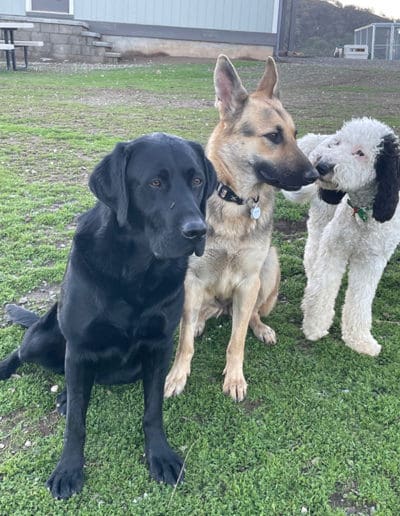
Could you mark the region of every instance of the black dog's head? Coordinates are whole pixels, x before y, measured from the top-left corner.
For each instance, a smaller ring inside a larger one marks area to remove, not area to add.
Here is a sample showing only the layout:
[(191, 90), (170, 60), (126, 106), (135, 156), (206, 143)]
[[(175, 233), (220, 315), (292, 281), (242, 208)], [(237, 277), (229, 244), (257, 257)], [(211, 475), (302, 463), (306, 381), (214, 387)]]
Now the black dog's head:
[(105, 157), (95, 169), (89, 180), (89, 185), (92, 191), (100, 201), (110, 208), (120, 226), (143, 232), (153, 254), (160, 259), (189, 255), (194, 252), (199, 256), (204, 253), (206, 228), (205, 217), (207, 199), (216, 188), (216, 173), (211, 163), (206, 157), (200, 144), (162, 133), (153, 133), (125, 143), (119, 143), (111, 154)]

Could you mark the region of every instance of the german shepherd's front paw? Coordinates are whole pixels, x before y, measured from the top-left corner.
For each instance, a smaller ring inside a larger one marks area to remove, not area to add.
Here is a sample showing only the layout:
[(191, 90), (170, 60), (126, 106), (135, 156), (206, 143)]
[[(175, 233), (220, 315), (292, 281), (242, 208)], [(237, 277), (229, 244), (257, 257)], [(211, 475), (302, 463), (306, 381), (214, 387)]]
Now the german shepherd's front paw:
[(184, 478), (184, 463), (180, 456), (173, 451), (168, 445), (159, 447), (155, 450), (147, 452), (146, 456), (151, 476), (157, 481), (166, 483), (171, 485), (175, 485), (182, 482)]
[(243, 373), (233, 373), (229, 372), (225, 369), (223, 374), (225, 374), (225, 378), (223, 386), (223, 391), (226, 395), (230, 395), (233, 400), (237, 402), (241, 402), (245, 399), (247, 391), (247, 383), (244, 377)]
[(257, 339), (266, 344), (272, 345), (276, 344), (277, 340), (276, 338), (276, 334), (274, 330), (266, 324), (261, 323), (256, 326), (252, 327), (253, 332)]
[(83, 467), (71, 467), (60, 462), (55, 469), (46, 484), (55, 499), (66, 499), (72, 496), (72, 495), (81, 491), (83, 486)]
[(164, 393), (164, 397), (168, 398), (172, 396), (176, 396), (182, 393), (185, 387), (190, 371), (185, 368), (180, 368), (172, 367), (172, 368), (168, 375), (165, 382)]

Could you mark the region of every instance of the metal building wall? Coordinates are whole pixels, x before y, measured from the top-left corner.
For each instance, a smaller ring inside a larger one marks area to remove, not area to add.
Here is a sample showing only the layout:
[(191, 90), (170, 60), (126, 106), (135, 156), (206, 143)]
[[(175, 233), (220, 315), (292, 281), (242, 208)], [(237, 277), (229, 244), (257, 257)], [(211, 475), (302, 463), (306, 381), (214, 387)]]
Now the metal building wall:
[(25, 15), (26, 1), (24, 0), (0, 0), (0, 14), (11, 15)]
[(126, 0), (74, 0), (74, 18), (90, 21), (104, 21), (118, 23), (128, 23), (145, 25), (212, 29), (238, 31), (277, 33), (277, 27), (279, 0)]

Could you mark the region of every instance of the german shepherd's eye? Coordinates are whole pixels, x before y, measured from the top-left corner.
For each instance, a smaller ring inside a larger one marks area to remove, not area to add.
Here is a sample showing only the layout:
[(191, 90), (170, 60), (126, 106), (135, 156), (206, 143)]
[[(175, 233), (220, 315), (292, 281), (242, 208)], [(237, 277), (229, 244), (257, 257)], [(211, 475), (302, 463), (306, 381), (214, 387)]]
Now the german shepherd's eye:
[(161, 186), (161, 180), (157, 178), (155, 178), (148, 184), (152, 187), (155, 188), (160, 188)]
[(194, 186), (199, 186), (203, 184), (203, 180), (201, 178), (197, 177), (195, 177), (194, 179), (193, 177), (192, 184)]
[(270, 141), (275, 144), (279, 144), (282, 143), (283, 139), (281, 132), (276, 131), (278, 132), (274, 132), (268, 133), (264, 135), (263, 136)]

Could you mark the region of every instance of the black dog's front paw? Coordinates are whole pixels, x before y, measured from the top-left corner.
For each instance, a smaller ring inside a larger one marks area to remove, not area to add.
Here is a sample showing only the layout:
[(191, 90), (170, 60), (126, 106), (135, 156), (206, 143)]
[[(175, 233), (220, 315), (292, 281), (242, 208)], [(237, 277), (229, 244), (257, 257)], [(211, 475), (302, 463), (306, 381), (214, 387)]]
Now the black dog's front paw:
[(83, 469), (79, 467), (72, 468), (64, 466), (60, 463), (53, 472), (46, 484), (55, 499), (66, 499), (82, 490), (83, 482)]
[(151, 476), (158, 482), (164, 482), (168, 484), (175, 485), (183, 481), (184, 477), (184, 468), (183, 461), (180, 456), (173, 451), (169, 446), (150, 451), (146, 454)]

